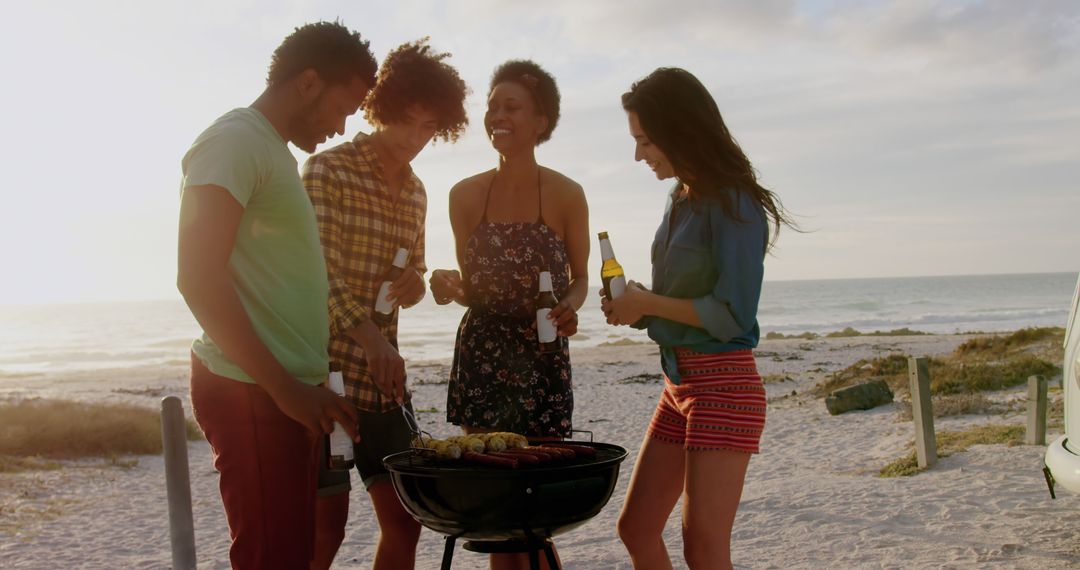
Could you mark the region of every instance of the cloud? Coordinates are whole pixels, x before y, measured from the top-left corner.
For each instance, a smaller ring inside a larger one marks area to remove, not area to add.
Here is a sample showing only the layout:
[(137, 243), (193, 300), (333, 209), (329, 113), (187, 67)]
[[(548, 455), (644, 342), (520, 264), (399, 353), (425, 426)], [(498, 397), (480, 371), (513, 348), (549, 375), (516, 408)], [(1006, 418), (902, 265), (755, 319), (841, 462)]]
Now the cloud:
[(858, 7), (847, 6), (828, 15), (822, 30), (825, 36), (834, 34), (854, 48), (905, 59), (920, 65), (955, 67), (978, 66), (1007, 67), (1027, 73), (1034, 73), (1063, 63), (1074, 63), (1080, 50), (1080, 4), (1070, 0), (1051, 0), (1034, 2), (1018, 2), (1009, 0), (956, 1), (934, 0), (895, 0), (888, 2), (864, 2)]

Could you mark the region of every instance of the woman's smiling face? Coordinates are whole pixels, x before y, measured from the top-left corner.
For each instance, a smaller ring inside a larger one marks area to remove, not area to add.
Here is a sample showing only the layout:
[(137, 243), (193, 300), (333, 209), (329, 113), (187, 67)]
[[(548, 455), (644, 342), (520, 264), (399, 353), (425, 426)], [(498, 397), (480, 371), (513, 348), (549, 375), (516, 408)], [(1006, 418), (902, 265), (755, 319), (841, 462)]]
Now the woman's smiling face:
[(506, 81), (496, 85), (489, 94), (487, 111), (484, 120), (485, 128), (494, 148), (501, 153), (514, 148), (532, 148), (537, 145), (539, 136), (547, 127), (547, 117), (539, 112), (531, 92), (516, 82)]
[(675, 173), (673, 166), (662, 150), (651, 141), (641, 126), (639, 118), (636, 112), (631, 111), (627, 113), (631, 137), (635, 139), (635, 153), (634, 157), (636, 161), (644, 161), (653, 171), (658, 179), (662, 180), (674, 177)]

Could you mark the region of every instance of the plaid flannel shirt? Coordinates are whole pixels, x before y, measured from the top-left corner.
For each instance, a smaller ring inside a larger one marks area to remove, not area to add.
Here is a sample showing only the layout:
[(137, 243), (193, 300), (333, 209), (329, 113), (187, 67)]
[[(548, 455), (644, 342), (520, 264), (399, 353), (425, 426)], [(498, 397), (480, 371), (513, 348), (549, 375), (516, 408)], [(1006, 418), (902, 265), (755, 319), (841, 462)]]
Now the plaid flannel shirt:
[[(341, 363), (347, 397), (363, 411), (384, 412), (396, 408), (397, 404), (378, 390), (369, 371), (363, 349), (347, 332), (365, 322), (373, 309), (380, 284), (399, 246), (409, 250), (408, 267), (414, 268), (422, 275), (426, 272), (424, 227), (427, 203), (426, 193), (422, 183), (411, 171), (395, 203), (368, 134), (360, 133), (353, 140), (312, 156), (303, 167), (303, 179), (316, 213), (329, 279), (330, 360)], [(378, 328), (393, 346), (397, 347), (397, 313), (389, 324)]]

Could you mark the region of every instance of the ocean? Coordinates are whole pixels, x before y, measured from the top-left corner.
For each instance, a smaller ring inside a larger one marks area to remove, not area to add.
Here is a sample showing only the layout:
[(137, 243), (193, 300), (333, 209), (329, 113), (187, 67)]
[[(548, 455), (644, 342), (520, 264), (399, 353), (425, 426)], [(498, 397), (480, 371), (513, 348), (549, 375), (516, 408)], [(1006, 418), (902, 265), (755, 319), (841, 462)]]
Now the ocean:
[[(1077, 275), (1069, 273), (777, 281), (765, 282), (758, 311), (762, 336), (770, 332), (794, 334), (805, 332), (826, 333), (850, 327), (863, 332), (904, 328), (933, 333), (1009, 331), (1026, 327), (1065, 326)], [(0, 379), (35, 374), (85, 370), (185, 364), (188, 358), (188, 347), (200, 329), (181, 300), (137, 302), (0, 306)], [(399, 338), (400, 350), (409, 362), (452, 357), (456, 328), (465, 309), (457, 306), (438, 306), (429, 298), (401, 314)], [(646, 333), (625, 327), (609, 327), (604, 321), (595, 290), (579, 313), (579, 334), (572, 338), (572, 346), (589, 347), (607, 343), (647, 341)]]

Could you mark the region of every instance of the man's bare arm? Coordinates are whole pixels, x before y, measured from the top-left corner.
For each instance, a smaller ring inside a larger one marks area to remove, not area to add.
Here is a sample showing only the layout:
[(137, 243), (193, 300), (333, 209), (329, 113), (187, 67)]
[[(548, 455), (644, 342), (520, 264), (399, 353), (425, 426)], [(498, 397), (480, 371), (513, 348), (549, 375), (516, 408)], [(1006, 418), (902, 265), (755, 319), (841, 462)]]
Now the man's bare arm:
[(355, 439), (356, 411), (345, 400), (320, 387), (307, 386), (293, 377), (259, 339), (234, 287), (228, 267), (243, 209), (228, 191), (218, 186), (208, 185), (187, 188), (184, 192), (181, 207), (178, 249), (178, 288), (199, 324), (228, 357), (264, 388), (284, 413), (316, 433), (332, 431), (332, 421), (337, 420)]

